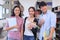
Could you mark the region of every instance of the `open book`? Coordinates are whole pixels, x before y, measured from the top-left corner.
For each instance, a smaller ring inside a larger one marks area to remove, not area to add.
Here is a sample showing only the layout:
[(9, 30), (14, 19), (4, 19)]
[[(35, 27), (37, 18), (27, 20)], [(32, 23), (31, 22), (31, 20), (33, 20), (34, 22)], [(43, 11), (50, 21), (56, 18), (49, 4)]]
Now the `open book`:
[[(7, 18), (7, 20), (10, 28), (11, 27), (17, 25), (16, 18), (17, 17), (13, 17), (11, 18)], [(9, 31), (17, 31), (17, 29), (15, 28), (11, 30)]]

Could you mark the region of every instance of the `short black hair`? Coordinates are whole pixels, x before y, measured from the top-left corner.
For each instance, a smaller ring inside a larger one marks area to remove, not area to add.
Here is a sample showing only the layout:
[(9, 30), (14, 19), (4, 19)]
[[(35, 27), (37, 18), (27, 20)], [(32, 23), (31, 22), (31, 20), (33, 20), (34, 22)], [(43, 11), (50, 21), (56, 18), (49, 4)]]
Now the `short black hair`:
[(11, 16), (15, 16), (14, 10), (16, 9), (14, 8), (19, 8), (20, 9), (20, 13), (19, 16), (22, 17), (21, 9), (20, 6), (14, 6), (14, 7), (11, 12), (12, 13)]
[(42, 0), (39, 4), (39, 8), (41, 8), (41, 6), (44, 7), (42, 6), (47, 6), (47, 3), (43, 1)]

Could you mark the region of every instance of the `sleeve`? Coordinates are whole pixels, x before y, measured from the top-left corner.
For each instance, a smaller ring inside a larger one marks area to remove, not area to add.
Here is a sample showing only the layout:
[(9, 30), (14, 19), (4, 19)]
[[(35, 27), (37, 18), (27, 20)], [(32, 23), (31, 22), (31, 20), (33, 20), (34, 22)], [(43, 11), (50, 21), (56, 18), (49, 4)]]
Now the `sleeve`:
[(57, 28), (56, 27), (56, 14), (52, 14), (51, 17), (51, 27)]

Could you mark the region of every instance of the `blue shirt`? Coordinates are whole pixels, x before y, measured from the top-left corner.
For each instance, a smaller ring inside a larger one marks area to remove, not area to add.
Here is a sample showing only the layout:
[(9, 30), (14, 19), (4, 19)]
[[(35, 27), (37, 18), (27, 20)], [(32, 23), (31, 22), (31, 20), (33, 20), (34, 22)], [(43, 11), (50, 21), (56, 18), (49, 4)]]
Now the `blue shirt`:
[(47, 35), (49, 35), (50, 28), (52, 27), (56, 28), (56, 14), (52, 13), (54, 12), (48, 11), (47, 10), (46, 14), (44, 14), (42, 13), (39, 18), (39, 23), (42, 18), (43, 18), (45, 22), (44, 23), (41, 27), (39, 37), (40, 40), (42, 40), (43, 35), (45, 31), (47, 31)]

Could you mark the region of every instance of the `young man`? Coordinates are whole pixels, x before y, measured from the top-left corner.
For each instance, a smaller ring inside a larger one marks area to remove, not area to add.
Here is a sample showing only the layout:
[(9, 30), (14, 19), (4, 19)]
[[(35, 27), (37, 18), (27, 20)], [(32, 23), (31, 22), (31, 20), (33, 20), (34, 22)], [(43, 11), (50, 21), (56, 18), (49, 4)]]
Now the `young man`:
[[(40, 4), (39, 5), (40, 10), (41, 8), (42, 13), (39, 18), (39, 23), (38, 23), (40, 27), (41, 27), (39, 36), (39, 40), (44, 40), (44, 39), (48, 40), (52, 40), (53, 39), (54, 40), (55, 34), (56, 22), (56, 14), (55, 14), (47, 9), (47, 4), (43, 1), (42, 0)], [(53, 34), (54, 34), (54, 35), (53, 36)]]

